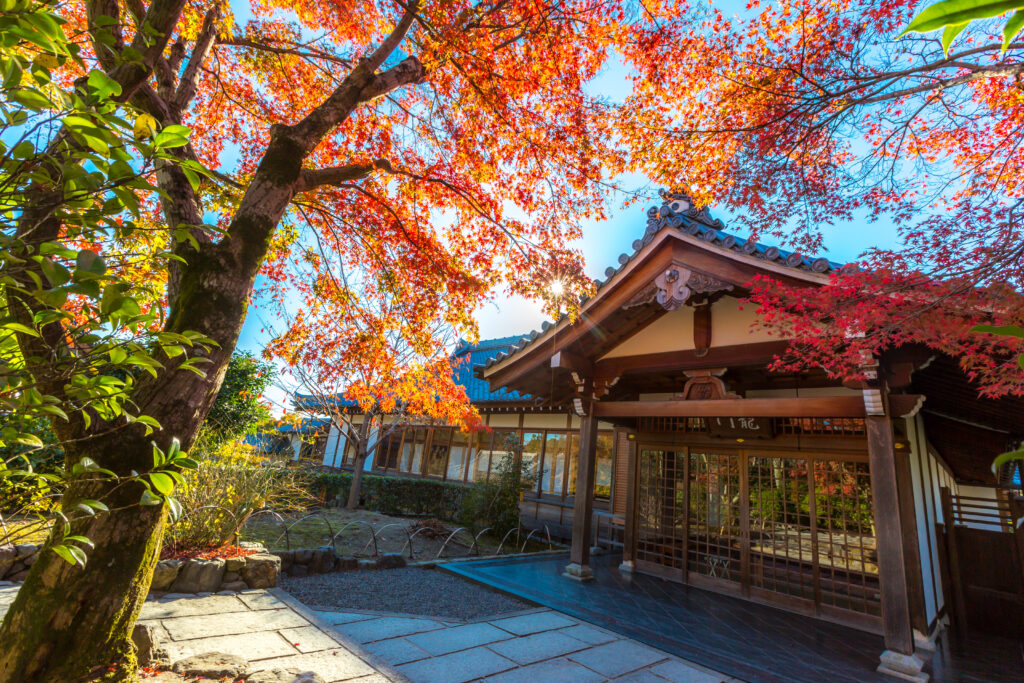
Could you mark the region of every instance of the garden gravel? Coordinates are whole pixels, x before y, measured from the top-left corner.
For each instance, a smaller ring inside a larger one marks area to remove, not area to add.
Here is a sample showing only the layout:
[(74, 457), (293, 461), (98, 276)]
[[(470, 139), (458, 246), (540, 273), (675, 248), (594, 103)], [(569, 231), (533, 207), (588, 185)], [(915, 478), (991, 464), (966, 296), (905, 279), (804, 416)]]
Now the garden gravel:
[(282, 577), (281, 587), (306, 604), (316, 609), (339, 611), (350, 609), (384, 612), (394, 612), (460, 620), (472, 620), (531, 609), (534, 605), (455, 576), (437, 570), (422, 568), (404, 568), (384, 570), (363, 570), (295, 577)]

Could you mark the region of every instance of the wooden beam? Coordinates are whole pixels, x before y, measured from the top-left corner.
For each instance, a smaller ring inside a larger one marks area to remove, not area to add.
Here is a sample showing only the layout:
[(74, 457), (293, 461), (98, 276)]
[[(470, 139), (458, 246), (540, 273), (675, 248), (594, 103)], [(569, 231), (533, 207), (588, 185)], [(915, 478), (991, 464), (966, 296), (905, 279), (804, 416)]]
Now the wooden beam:
[(890, 394), (888, 397), (890, 415), (895, 418), (906, 418), (913, 417), (922, 407), (926, 398), (924, 395), (916, 394)]
[(781, 340), (709, 348), (706, 354), (702, 356), (695, 350), (686, 350), (618, 357), (601, 360), (595, 364), (595, 371), (598, 376), (619, 376), (677, 371), (718, 367), (757, 366), (764, 366), (786, 351), (789, 342)]
[(833, 417), (865, 417), (863, 399), (858, 396), (845, 397), (776, 398), (701, 400), (639, 401), (604, 402), (596, 404), (594, 409), (597, 417)]
[(589, 378), (593, 376), (594, 367), (591, 361), (571, 352), (564, 350), (560, 350), (551, 357), (550, 366), (553, 369), (558, 369), (576, 373), (585, 378)]

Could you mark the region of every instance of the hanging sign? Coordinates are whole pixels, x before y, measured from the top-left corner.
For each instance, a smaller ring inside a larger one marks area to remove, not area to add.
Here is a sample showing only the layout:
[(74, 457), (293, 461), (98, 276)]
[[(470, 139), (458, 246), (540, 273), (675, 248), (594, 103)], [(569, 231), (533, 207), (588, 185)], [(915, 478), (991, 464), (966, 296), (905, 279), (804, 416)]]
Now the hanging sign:
[(768, 439), (773, 438), (771, 418), (749, 417), (707, 417), (709, 435), (717, 437), (742, 438), (755, 438)]

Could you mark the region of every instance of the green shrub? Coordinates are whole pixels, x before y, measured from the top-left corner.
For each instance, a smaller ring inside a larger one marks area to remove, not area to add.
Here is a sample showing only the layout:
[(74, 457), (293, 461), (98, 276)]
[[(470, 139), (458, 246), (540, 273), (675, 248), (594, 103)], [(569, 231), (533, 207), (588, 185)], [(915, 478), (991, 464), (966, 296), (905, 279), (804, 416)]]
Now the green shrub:
[(212, 548), (231, 542), (250, 517), (258, 511), (268, 507), (280, 512), (305, 508), (316, 501), (308, 493), (306, 473), (279, 463), (255, 456), (249, 448), (235, 444), (230, 444), (215, 453), (200, 454), (197, 458), (199, 468), (185, 473), (185, 484), (176, 496), (182, 507), (181, 518), (168, 528), (164, 545), (172, 552)]
[[(393, 476), (383, 476), (364, 473), (362, 481), (362, 506), (367, 509), (390, 515), (423, 515), (451, 521), (458, 521), (463, 505), (463, 500), (470, 488), (464, 484), (427, 479)], [(347, 498), (353, 474), (349, 472), (318, 472), (309, 475), (309, 491), (323, 505), (343, 505)]]
[(529, 463), (523, 462), (521, 458), (521, 443), (513, 437), (506, 441), (506, 454), (492, 470), (492, 478), (475, 483), (464, 499), (460, 517), (460, 523), (477, 531), (490, 528), (493, 534), (501, 536), (520, 525), (520, 502), (524, 493), (536, 485), (536, 475), (531, 472)]

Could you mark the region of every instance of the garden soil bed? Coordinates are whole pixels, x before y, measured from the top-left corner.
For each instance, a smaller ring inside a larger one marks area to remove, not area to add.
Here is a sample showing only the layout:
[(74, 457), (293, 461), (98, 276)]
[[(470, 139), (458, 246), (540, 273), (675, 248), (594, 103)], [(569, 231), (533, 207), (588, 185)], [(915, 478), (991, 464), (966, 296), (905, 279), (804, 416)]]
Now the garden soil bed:
[(314, 609), (341, 611), (349, 609), (382, 612), (393, 612), (461, 620), (469, 620), (495, 616), (530, 609), (534, 605), (438, 570), (412, 567), (400, 569), (355, 571), (299, 577), (283, 577), (281, 587)]

